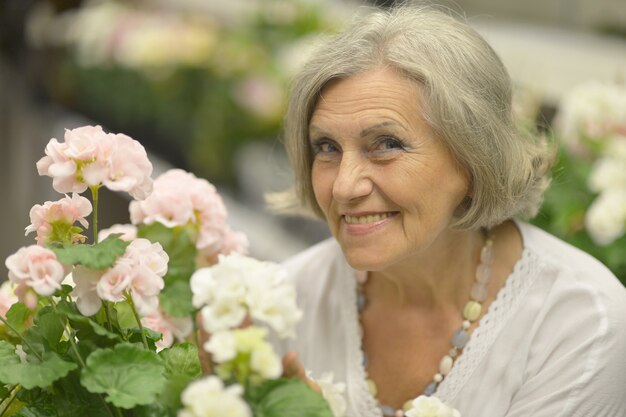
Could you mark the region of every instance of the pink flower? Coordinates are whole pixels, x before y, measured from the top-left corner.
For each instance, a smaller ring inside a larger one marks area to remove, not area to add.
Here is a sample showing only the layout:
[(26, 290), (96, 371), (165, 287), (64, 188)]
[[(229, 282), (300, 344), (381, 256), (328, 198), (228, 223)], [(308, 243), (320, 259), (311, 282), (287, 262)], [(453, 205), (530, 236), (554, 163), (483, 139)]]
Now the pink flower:
[(114, 302), (118, 302), (124, 300), (125, 293), (129, 288), (134, 277), (135, 272), (132, 264), (127, 262), (120, 262), (124, 257), (120, 257), (114, 266), (103, 274), (97, 283), (96, 288), (98, 296), (103, 300)]
[(51, 296), (56, 290), (61, 288), (61, 283), (66, 276), (67, 272), (63, 265), (57, 260), (56, 255), (52, 251), (36, 245), (21, 248), (15, 254), (11, 255), (6, 259), (5, 264), (9, 271), (9, 278), (13, 283), (31, 288), (38, 294), (42, 296)]
[(74, 223), (78, 221), (83, 227), (87, 228), (89, 224), (85, 218), (92, 212), (92, 206), (88, 199), (73, 193), (71, 198), (66, 195), (63, 199), (53, 202), (49, 201), (44, 203), (44, 205), (36, 205), (31, 208), (30, 213), (31, 224), (25, 230), (26, 235), (34, 231), (37, 233), (36, 240), (41, 246), (51, 242), (69, 242), (73, 243), (85, 241), (85, 237), (71, 230)]
[(152, 330), (159, 332), (163, 335), (163, 339), (156, 343), (158, 350), (171, 347), (175, 340), (183, 342), (193, 331), (193, 323), (190, 317), (180, 318), (172, 317), (165, 314), (160, 309), (156, 309), (141, 320), (142, 324), (146, 327)]
[(87, 189), (87, 185), (77, 178), (78, 169), (76, 162), (67, 156), (65, 152), (68, 148), (67, 144), (58, 142), (54, 137), (48, 144), (45, 149), (45, 156), (38, 161), (36, 165), (38, 170), (39, 175), (49, 176), (53, 178), (53, 188), (57, 191), (63, 193), (73, 192), (82, 193)]
[[(126, 253), (116, 261), (115, 265), (101, 276), (95, 285), (97, 294), (100, 299), (115, 302), (123, 301), (127, 295), (131, 296), (139, 315), (145, 315), (150, 313), (158, 307), (158, 296), (165, 285), (162, 277), (167, 273), (167, 263), (169, 259), (159, 243), (152, 243), (146, 239), (135, 239), (126, 249)], [(89, 290), (85, 290), (86, 295)]]
[(98, 294), (97, 287), (99, 281), (103, 274), (102, 271), (95, 271), (79, 265), (75, 267), (72, 276), (75, 286), (71, 296), (76, 297), (76, 302), (78, 310), (85, 316), (92, 316), (98, 312), (102, 304), (102, 302)]
[(9, 281), (4, 281), (0, 286), (0, 317), (6, 318), (6, 314), (10, 307), (17, 302), (18, 302), (18, 298), (15, 293), (12, 283)]
[(152, 166), (142, 145), (138, 142), (123, 134), (106, 134), (100, 126), (86, 126), (65, 131), (65, 143), (60, 143), (53, 137), (46, 148), (46, 156), (40, 159), (37, 164), (39, 174), (53, 177), (53, 188), (60, 192), (84, 192), (88, 186), (97, 187), (103, 185), (114, 191), (124, 191), (129, 193), (133, 198), (140, 199), (146, 198), (152, 190)]
[(107, 167), (106, 174), (102, 182), (109, 189), (115, 191), (126, 191), (135, 199), (143, 200), (152, 192), (153, 182), (150, 177), (153, 168), (148, 158), (144, 147), (131, 138), (123, 134), (118, 134), (113, 136), (113, 146), (107, 162)]
[(120, 239), (124, 241), (131, 241), (137, 238), (137, 229), (135, 226), (128, 224), (115, 224), (109, 228), (100, 230), (98, 234), (99, 241), (105, 240), (109, 235), (114, 234), (121, 234)]
[(219, 253), (228, 253), (234, 250), (245, 252), (248, 245), (244, 234), (232, 232), (227, 223), (227, 210), (221, 197), (217, 192), (214, 186), (207, 181), (196, 177), (192, 174), (179, 169), (168, 170), (155, 180), (153, 193), (143, 201), (131, 203), (130, 210), (132, 224), (150, 224), (158, 222), (168, 227), (187, 226), (192, 225), (196, 232), (196, 246), (201, 253), (199, 259), (203, 265), (209, 259), (214, 261)]

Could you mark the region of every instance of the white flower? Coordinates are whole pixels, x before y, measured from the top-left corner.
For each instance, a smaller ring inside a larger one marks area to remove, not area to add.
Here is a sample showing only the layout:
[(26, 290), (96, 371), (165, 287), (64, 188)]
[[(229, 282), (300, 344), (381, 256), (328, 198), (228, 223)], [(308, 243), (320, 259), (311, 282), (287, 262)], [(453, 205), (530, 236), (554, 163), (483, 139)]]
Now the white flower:
[(212, 359), (218, 363), (223, 363), (235, 358), (237, 353), (235, 335), (229, 331), (221, 331), (211, 335), (210, 340), (204, 344), (204, 349), (208, 352), (212, 354)]
[(585, 218), (585, 226), (590, 235), (595, 242), (600, 245), (609, 245), (615, 240), (623, 235), (626, 230), (626, 188), (620, 189), (610, 189), (600, 194), (587, 211)]
[(462, 417), (458, 410), (453, 409), (434, 396), (427, 397), (422, 395), (413, 400), (411, 409), (406, 412), (406, 417)]
[(266, 290), (250, 291), (246, 299), (250, 309), (250, 313), (253, 319), (266, 323), (276, 331), (280, 337), (295, 337), (294, 327), (302, 316), (302, 312), (298, 309), (295, 301), (296, 297), (295, 288), (280, 284), (268, 291)]
[(219, 263), (209, 268), (200, 269), (193, 274), (190, 283), (193, 295), (193, 303), (195, 307), (202, 308), (203, 324), (205, 330), (211, 333), (239, 326), (247, 314), (254, 320), (267, 324), (275, 330), (280, 337), (294, 336), (294, 325), (303, 315), (296, 305), (296, 294), (294, 288), (286, 283), (286, 272), (279, 264), (261, 261), (236, 253), (225, 256), (219, 255)]
[(250, 362), (251, 369), (264, 378), (269, 379), (274, 379), (279, 377), (282, 373), (282, 365), (280, 359), (267, 342), (259, 345), (257, 348), (252, 351)]
[(252, 414), (247, 404), (242, 398), (243, 388), (238, 385), (233, 385), (226, 387), (220, 379), (214, 376), (210, 376), (205, 378), (191, 383), (187, 387), (183, 392), (181, 396), (181, 400), (185, 408), (177, 413), (177, 417), (252, 417)]
[(203, 329), (209, 333), (213, 333), (234, 328), (240, 326), (246, 317), (246, 310), (237, 299), (229, 298), (224, 297), (224, 298), (219, 299), (201, 309), (202, 323)]
[(597, 140), (626, 127), (626, 87), (615, 84), (602, 83), (595, 81), (580, 85), (569, 92), (558, 105), (559, 111), (555, 121), (556, 129), (564, 139), (565, 145), (574, 150), (579, 150), (582, 144), (581, 137), (593, 140)]
[(626, 137), (618, 137), (612, 139), (605, 152), (604, 156), (595, 162), (592, 172), (589, 178), (589, 190), (596, 192), (601, 192), (605, 190), (616, 188), (626, 189)]
[(327, 402), (332, 412), (334, 417), (344, 417), (347, 410), (347, 403), (345, 397), (345, 392), (346, 388), (344, 383), (338, 382), (334, 382), (334, 377), (333, 373), (325, 373), (319, 378), (313, 378), (309, 372), (307, 372), (307, 376), (312, 379), (318, 384), (322, 391), (322, 395)]

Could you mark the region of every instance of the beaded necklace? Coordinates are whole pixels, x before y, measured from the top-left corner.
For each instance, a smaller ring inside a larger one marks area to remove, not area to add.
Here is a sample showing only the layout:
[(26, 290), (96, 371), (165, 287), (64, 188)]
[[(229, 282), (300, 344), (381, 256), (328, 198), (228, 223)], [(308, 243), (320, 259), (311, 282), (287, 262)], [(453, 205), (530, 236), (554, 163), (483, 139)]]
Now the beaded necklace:
[[(422, 394), (428, 396), (433, 395), (440, 384), (450, 372), (455, 362), (470, 339), (469, 327), (482, 315), (482, 303), (486, 300), (488, 293), (487, 285), (491, 277), (491, 267), (493, 263), (493, 237), (485, 232), (486, 236), (485, 243), (481, 250), (480, 260), (476, 270), (475, 280), (470, 293), (470, 298), (463, 310), (463, 321), (461, 326), (453, 335), (451, 341), (451, 350), (441, 359), (438, 371), (434, 376), (431, 382), (427, 385)], [(356, 276), (357, 282), (357, 308), (359, 315), (360, 328), (362, 329), (361, 314), (368, 303), (363, 289), (368, 277), (367, 272), (358, 272)], [(405, 417), (404, 412), (409, 409), (412, 401), (411, 399), (404, 404), (403, 409), (396, 410), (389, 405), (378, 404), (384, 417)], [(371, 378), (367, 377), (367, 383), (371, 395), (376, 399), (377, 391), (376, 384)], [(367, 376), (368, 360), (367, 354), (361, 347), (363, 354), (363, 366)], [(363, 332), (361, 332), (361, 346), (363, 342)]]

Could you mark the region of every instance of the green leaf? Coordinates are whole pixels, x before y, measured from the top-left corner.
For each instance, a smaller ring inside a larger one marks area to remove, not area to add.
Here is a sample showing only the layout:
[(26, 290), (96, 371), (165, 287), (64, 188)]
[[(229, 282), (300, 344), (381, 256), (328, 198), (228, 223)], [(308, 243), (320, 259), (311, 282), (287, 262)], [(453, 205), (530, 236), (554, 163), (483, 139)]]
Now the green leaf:
[(334, 417), (325, 399), (318, 393), (310, 389), (306, 384), (299, 380), (282, 378), (277, 380), (269, 381), (257, 389), (255, 393), (245, 393), (254, 409), (254, 413), (255, 417)]
[(27, 322), (29, 318), (33, 313), (30, 309), (28, 309), (23, 303), (19, 302), (12, 305), (7, 312), (6, 317), (7, 322), (19, 332), (23, 332), (27, 327)]
[(138, 236), (160, 244), (169, 256), (168, 271), (165, 277), (165, 281), (183, 280), (187, 281), (196, 269), (195, 265), (195, 261), (197, 254), (197, 250), (190, 231), (181, 227), (169, 228), (160, 223), (156, 222), (152, 224), (138, 227)]
[(51, 248), (55, 253), (59, 261), (66, 265), (82, 265), (88, 268), (96, 270), (103, 270), (111, 267), (120, 256), (124, 254), (126, 248), (130, 243), (119, 239), (119, 234), (112, 234), (103, 241), (95, 245), (88, 245), (84, 244), (78, 245), (68, 245), (61, 247), (53, 247)]
[(0, 367), (0, 380), (6, 384), (21, 384), (24, 388), (29, 389), (37, 387), (46, 387), (50, 385), (55, 381), (65, 376), (72, 370), (77, 368), (76, 364), (64, 361), (55, 352), (45, 352), (41, 361), (29, 356), (30, 362), (22, 363), (15, 352), (15, 348), (10, 344), (0, 340), (0, 363), (2, 363), (2, 367)]
[(198, 355), (198, 350), (195, 345), (188, 343), (176, 344), (171, 348), (162, 350), (159, 355), (163, 361), (165, 368), (165, 377), (167, 381), (165, 388), (159, 399), (160, 403), (172, 409), (179, 409), (182, 405), (180, 399), (181, 393), (190, 382), (202, 375), (202, 370)]
[(119, 334), (110, 331), (90, 317), (86, 317), (79, 313), (74, 303), (61, 301), (57, 306), (58, 310), (67, 316), (71, 325), (77, 332), (77, 336), (81, 341), (90, 340), (101, 346), (109, 346), (122, 340)]
[(169, 315), (175, 317), (186, 317), (190, 316), (194, 313), (195, 309), (192, 303), (192, 292), (188, 282), (184, 281), (175, 281), (167, 284), (159, 296), (160, 304), (161, 308)]
[(35, 327), (31, 330), (38, 332), (49, 345), (51, 347), (56, 350), (59, 344), (59, 342), (63, 334), (65, 326), (65, 317), (55, 312), (51, 307), (48, 306), (43, 308), (39, 311), (35, 320)]
[(156, 354), (129, 343), (122, 343), (111, 349), (103, 349), (92, 353), (87, 359), (86, 368), (82, 370), (81, 382), (90, 392), (107, 394), (105, 399), (118, 407), (130, 409), (137, 405), (146, 405), (156, 401), (157, 395), (161, 393), (165, 384), (164, 365)]

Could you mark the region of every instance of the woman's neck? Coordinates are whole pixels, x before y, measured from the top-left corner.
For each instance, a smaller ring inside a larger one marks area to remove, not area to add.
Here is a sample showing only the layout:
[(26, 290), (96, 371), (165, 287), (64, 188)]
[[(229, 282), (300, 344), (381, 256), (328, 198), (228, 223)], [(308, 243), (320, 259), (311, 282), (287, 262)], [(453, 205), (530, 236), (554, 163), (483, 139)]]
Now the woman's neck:
[(456, 306), (462, 307), (467, 301), (475, 275), (481, 251), (485, 241), (485, 235), (479, 230), (450, 232), (433, 243), (429, 249), (387, 270), (369, 272), (369, 277), (365, 291), (376, 298), (378, 302), (395, 306), (422, 307), (430, 309), (445, 308)]

